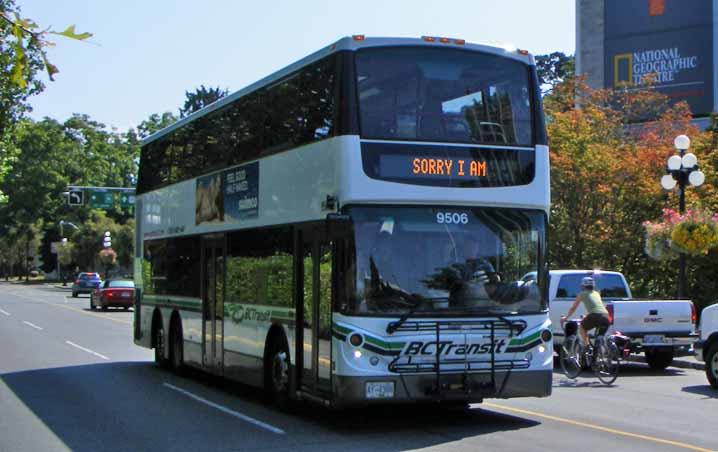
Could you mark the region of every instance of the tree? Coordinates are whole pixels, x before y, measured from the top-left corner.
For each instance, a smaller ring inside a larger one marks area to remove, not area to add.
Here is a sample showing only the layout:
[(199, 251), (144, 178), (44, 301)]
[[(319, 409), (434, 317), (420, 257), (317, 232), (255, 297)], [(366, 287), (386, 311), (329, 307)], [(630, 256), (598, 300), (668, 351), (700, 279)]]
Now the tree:
[[(19, 13), (18, 9), (14, 4), (14, 0), (0, 0), (0, 145), (4, 147), (9, 140), (6, 135), (11, 128), (30, 108), (26, 100), (31, 96), (40, 92), (44, 89), (43, 83), (37, 79), (38, 72), (43, 68), (43, 53), (40, 40), (27, 40), (22, 27), (22, 19), (14, 19)], [(0, 171), (5, 163), (4, 156), (0, 153)]]
[(66, 280), (65, 276), (67, 267), (72, 263), (72, 258), (74, 246), (72, 242), (67, 241), (65, 242), (61, 242), (60, 241), (61, 245), (57, 247), (57, 259), (59, 264), (58, 267), (60, 273), (59, 277), (61, 278), (63, 286), (66, 286)]
[[(607, 268), (623, 271), (633, 283), (638, 294), (646, 295), (659, 293), (665, 295), (673, 286), (674, 276), (669, 274), (666, 264), (649, 260), (643, 253), (643, 221), (659, 217), (667, 199), (657, 182), (665, 171), (665, 161), (674, 151), (672, 143), (675, 136), (682, 133), (698, 133), (689, 125), (690, 113), (684, 103), (669, 107), (661, 95), (649, 90), (618, 92), (590, 89), (581, 78), (572, 78), (556, 86), (545, 102), (552, 163), (552, 189), (550, 260), (554, 268)], [(635, 113), (649, 106), (654, 107), (652, 121), (638, 126), (634, 125)], [(667, 276), (658, 279), (657, 274)]]
[(552, 52), (554, 53), (543, 55), (538, 55), (535, 57), (537, 73), (539, 79), (539, 83), (542, 88), (543, 94), (547, 94), (553, 91), (554, 87), (575, 75), (575, 57), (572, 55), (567, 55), (561, 52)]
[[(85, 40), (92, 36), (90, 33), (76, 33), (74, 26), (69, 26), (63, 31), (56, 31), (50, 28), (42, 29), (33, 20), (20, 17), (20, 10), (15, 4), (14, 0), (0, 0), (0, 183), (9, 171), (15, 157), (12, 138), (10, 134), (16, 124), (31, 107), (26, 103), (28, 98), (43, 91), (44, 85), (37, 77), (39, 72), (45, 68), (51, 81), (58, 71), (57, 67), (48, 61), (45, 48), (55, 44), (47, 38), (54, 35), (77, 40)], [(3, 193), (0, 189), (0, 204), (6, 200)]]
[(203, 84), (193, 92), (185, 91), (186, 99), (184, 105), (179, 110), (180, 118), (186, 117), (220, 99), (228, 94), (228, 90), (219, 88), (206, 88)]
[(178, 118), (170, 112), (165, 112), (162, 114), (153, 114), (147, 119), (143, 121), (137, 128), (139, 137), (143, 139), (160, 130), (176, 122)]
[(31, 19), (21, 17), (19, 9), (14, 4), (14, 0), (1, 0), (0, 5), (0, 21), (9, 30), (8, 34), (3, 36), (3, 42), (12, 47), (14, 53), (11, 62), (11, 82), (24, 89), (28, 83), (26, 70), (32, 58), (28, 58), (28, 53), (40, 59), (50, 79), (53, 80), (53, 76), (59, 72), (56, 66), (48, 61), (44, 48), (55, 45), (48, 38), (49, 34), (77, 40), (85, 40), (91, 37), (92, 33), (76, 33), (74, 24), (61, 31), (57, 31), (50, 28), (43, 29)]

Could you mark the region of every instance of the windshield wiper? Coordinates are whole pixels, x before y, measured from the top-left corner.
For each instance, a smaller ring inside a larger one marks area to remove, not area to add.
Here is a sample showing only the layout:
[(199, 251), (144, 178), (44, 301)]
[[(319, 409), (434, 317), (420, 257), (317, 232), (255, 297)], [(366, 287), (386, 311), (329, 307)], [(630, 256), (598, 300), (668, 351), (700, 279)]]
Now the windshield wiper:
[(405, 323), (408, 318), (413, 315), (416, 311), (426, 299), (418, 295), (414, 294), (408, 294), (403, 291), (391, 288), (394, 295), (397, 295), (407, 300), (407, 301), (414, 302), (414, 305), (395, 322), (390, 322), (387, 326), (386, 330), (388, 334), (392, 334)]

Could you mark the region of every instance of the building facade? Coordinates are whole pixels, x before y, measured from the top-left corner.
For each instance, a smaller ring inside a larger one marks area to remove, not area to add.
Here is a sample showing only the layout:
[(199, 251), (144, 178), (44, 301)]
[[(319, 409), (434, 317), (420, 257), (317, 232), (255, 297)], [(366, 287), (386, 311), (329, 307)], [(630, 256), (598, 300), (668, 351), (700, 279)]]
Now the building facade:
[[(718, 111), (718, 59), (715, 55), (718, 41), (718, 0), (576, 0), (576, 73), (587, 75), (587, 83), (594, 88), (627, 89), (640, 89), (648, 85), (669, 97), (673, 102), (687, 101), (695, 118), (707, 118), (711, 112)], [(707, 124), (707, 119), (700, 121)]]

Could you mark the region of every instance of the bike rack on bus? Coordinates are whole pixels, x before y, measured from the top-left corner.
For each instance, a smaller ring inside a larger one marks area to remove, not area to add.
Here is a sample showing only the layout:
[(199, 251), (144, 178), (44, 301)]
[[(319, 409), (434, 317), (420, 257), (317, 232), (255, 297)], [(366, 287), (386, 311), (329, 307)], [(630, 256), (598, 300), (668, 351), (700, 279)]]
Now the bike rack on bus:
[[(435, 339), (437, 344), (433, 362), (417, 362), (414, 356), (400, 355), (393, 359), (389, 366), (389, 371), (400, 374), (412, 374), (435, 373), (435, 380), (433, 386), (426, 389), (426, 395), (438, 396), (448, 390), (454, 390), (454, 386), (442, 382), (442, 375), (450, 375), (462, 374), (461, 388), (465, 394), (470, 394), (478, 391), (480, 395), (495, 395), (501, 392), (497, 390), (495, 373), (502, 370), (510, 372), (515, 369), (528, 369), (530, 364), (527, 359), (496, 359), (496, 341), (497, 333), (508, 340), (526, 329), (527, 323), (523, 320), (511, 320), (498, 315), (497, 318), (467, 321), (450, 320), (446, 321), (408, 321), (396, 327), (395, 331), (418, 332), (424, 332), (431, 331), (435, 332)], [(465, 334), (472, 333), (485, 333), (490, 340), (490, 355), (489, 359), (475, 358), (470, 359), (467, 353), (463, 358), (441, 359), (441, 335), (450, 332), (460, 332)], [(477, 374), (490, 374), (490, 380), (486, 383), (471, 384), (469, 373)], [(463, 370), (457, 370), (456, 367), (463, 364)]]

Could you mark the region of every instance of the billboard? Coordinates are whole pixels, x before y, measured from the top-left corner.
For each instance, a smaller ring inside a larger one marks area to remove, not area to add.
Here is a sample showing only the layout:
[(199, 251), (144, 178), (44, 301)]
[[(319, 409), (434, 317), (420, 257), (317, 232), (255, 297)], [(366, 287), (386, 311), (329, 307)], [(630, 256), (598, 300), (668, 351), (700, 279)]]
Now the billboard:
[(713, 0), (605, 0), (604, 79), (607, 88), (639, 89), (650, 79), (658, 91), (666, 95), (674, 102), (687, 101), (695, 116), (704, 116), (711, 112), (714, 104), (713, 59)]

